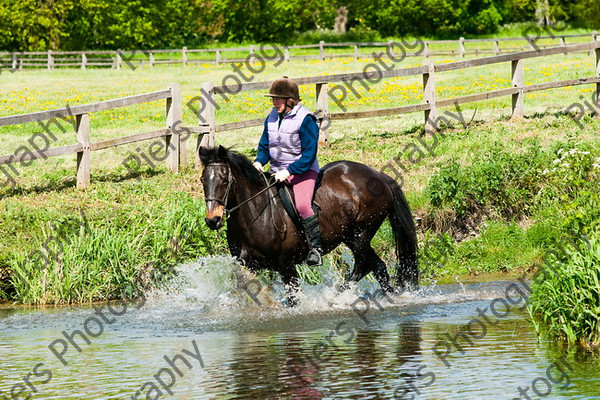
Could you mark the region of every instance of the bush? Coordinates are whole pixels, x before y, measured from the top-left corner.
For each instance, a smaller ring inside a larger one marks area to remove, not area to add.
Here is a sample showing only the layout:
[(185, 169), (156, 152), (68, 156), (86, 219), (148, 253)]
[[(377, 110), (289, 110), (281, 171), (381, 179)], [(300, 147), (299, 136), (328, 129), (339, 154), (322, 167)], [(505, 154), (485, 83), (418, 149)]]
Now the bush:
[(516, 217), (528, 211), (532, 199), (540, 189), (541, 182), (539, 178), (544, 160), (544, 156), (537, 144), (532, 145), (521, 154), (508, 154), (498, 143), (490, 150), (486, 156), (467, 167), (462, 167), (454, 160), (431, 177), (426, 189), (432, 206), (439, 208), (451, 208), (456, 212), (459, 218), (463, 218), (469, 213), (480, 211), (488, 212), (493, 209), (501, 215), (507, 218)]

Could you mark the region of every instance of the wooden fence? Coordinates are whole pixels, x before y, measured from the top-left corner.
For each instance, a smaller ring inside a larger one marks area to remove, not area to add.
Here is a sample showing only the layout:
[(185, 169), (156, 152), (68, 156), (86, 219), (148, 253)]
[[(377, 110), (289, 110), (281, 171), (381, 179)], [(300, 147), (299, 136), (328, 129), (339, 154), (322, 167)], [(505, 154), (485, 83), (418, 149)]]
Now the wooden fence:
[[(196, 63), (214, 63), (218, 65), (223, 63), (242, 62), (257, 55), (257, 46), (234, 48), (192, 49), (185, 47), (181, 49), (114, 51), (68, 51), (24, 52), (16, 53), (0, 52), (0, 70), (18, 71), (27, 68), (45, 68), (50, 70), (62, 67), (77, 67), (84, 69), (91, 67), (100, 67), (118, 69), (127, 68), (134, 69), (141, 65), (180, 64), (184, 66)], [(444, 56), (464, 57), (470, 55), (499, 54), (552, 47), (557, 45), (566, 46), (569, 39), (591, 37), (594, 42), (599, 34), (595, 31), (588, 34), (509, 38), (475, 39), (466, 39), (462, 37), (457, 40), (424, 41), (419, 50), (413, 53), (406, 51), (406, 56), (420, 56), (425, 57)], [(281, 57), (284, 61), (317, 59), (322, 60), (340, 57), (352, 57), (356, 59), (372, 56), (373, 49), (382, 49), (393, 52), (393, 42), (370, 42), (326, 43), (322, 41), (317, 44), (282, 46), (266, 50), (282, 52)], [(315, 50), (315, 54), (292, 55), (293, 50), (306, 51)], [(327, 53), (326, 49), (352, 49), (352, 52)], [(454, 48), (436, 50), (431, 47), (446, 46), (453, 44)], [(237, 57), (224, 58), (224, 53), (238, 53)], [(370, 53), (360, 53), (361, 49), (369, 48)], [(551, 44), (540, 43), (547, 40), (555, 41)], [(211, 55), (211, 58), (203, 58), (202, 55)], [(239, 53), (246, 54), (241, 59)]]
[[(380, 74), (370, 73), (356, 73), (309, 77), (295, 79), (299, 85), (315, 85), (316, 113), (321, 125), (321, 142), (327, 142), (329, 138), (328, 128), (331, 120), (353, 119), (423, 112), (426, 130), (432, 131), (437, 128), (437, 108), (485, 100), (505, 96), (512, 96), (512, 117), (521, 117), (524, 113), (524, 94), (549, 89), (594, 83), (596, 92), (600, 94), (600, 40), (592, 42), (488, 57), (448, 63), (436, 64), (427, 59), (423, 66), (385, 71)], [(196, 146), (214, 146), (216, 141), (215, 133), (225, 131), (263, 125), (263, 118), (216, 125), (215, 104), (215, 94), (228, 94), (256, 90), (266, 90), (272, 82), (253, 82), (244, 84), (232, 91), (230, 87), (216, 86), (211, 82), (205, 82), (202, 86), (202, 92), (206, 106), (200, 110), (198, 126), (182, 127), (182, 113), (179, 86), (173, 83), (166, 90), (67, 108), (0, 118), (0, 126), (5, 126), (72, 116), (76, 118), (77, 144), (53, 148), (38, 153), (28, 152), (17, 158), (14, 154), (0, 157), (0, 165), (20, 162), (68, 154), (77, 154), (77, 187), (86, 188), (90, 183), (90, 158), (91, 152), (125, 144), (164, 137), (167, 169), (176, 173), (180, 165), (187, 165), (185, 142), (180, 134), (183, 130), (191, 134), (198, 134)], [(422, 75), (424, 103), (396, 107), (364, 111), (329, 113), (328, 87), (329, 83), (398, 77)], [(166, 128), (97, 142), (91, 142), (89, 127), (89, 113), (133, 105), (162, 99), (166, 100)], [(509, 62), (511, 66), (512, 87), (452, 98), (437, 99), (435, 93), (435, 75), (442, 72)], [(594, 67), (595, 75), (591, 77), (524, 85), (524, 60), (532, 58), (586, 51), (595, 53)], [(197, 150), (195, 164), (199, 165)]]
[[(533, 92), (556, 88), (586, 84), (595, 84), (597, 93), (600, 93), (600, 37), (599, 40), (587, 43), (520, 52), (448, 63), (435, 64), (427, 59), (423, 66), (377, 72), (341, 74), (294, 79), (300, 85), (315, 85), (316, 101), (316, 113), (322, 127), (320, 139), (320, 143), (327, 143), (329, 139), (328, 129), (332, 120), (354, 119), (403, 114), (423, 111), (426, 131), (436, 130), (437, 109), (458, 104), (468, 103), (506, 96), (512, 96), (512, 117), (521, 117), (524, 113), (524, 94)], [(369, 86), (369, 80), (378, 81), (385, 78), (414, 76), (422, 74), (424, 103), (388, 108), (364, 111), (329, 113), (328, 83), (342, 82), (347, 85), (357, 80)], [(446, 99), (437, 99), (435, 93), (435, 77), (438, 73), (506, 62), (511, 62), (511, 73), (512, 87)], [(565, 54), (582, 51), (595, 52), (595, 76), (529, 85), (524, 85), (524, 60), (532, 58), (561, 54)], [(200, 125), (204, 126), (208, 135), (203, 138), (202, 145), (210, 146), (215, 144), (215, 132), (225, 131), (263, 125), (264, 118), (255, 119), (216, 125), (214, 103), (216, 94), (226, 94), (268, 89), (271, 82), (256, 82), (246, 83), (235, 87), (215, 86), (210, 81), (203, 84), (203, 92), (212, 98), (204, 103), (212, 105), (202, 110), (199, 120)]]
[[(164, 137), (165, 143), (165, 158), (168, 171), (178, 172), (179, 166), (187, 163), (185, 148), (185, 141), (180, 140), (181, 132), (203, 132), (196, 127), (182, 127), (182, 114), (179, 84), (173, 83), (165, 90), (77, 106), (20, 115), (0, 117), (0, 126), (5, 126), (49, 120), (53, 121), (75, 119), (77, 144), (75, 144), (35, 151), (31, 147), (18, 156), (19, 151), (12, 154), (0, 157), (0, 165), (6, 164), (23, 163), (38, 159), (71, 154), (77, 154), (77, 188), (87, 188), (90, 183), (91, 157), (92, 152), (141, 141), (151, 140)], [(92, 142), (89, 127), (89, 113), (102, 111), (155, 101), (165, 99), (166, 107), (166, 127), (146, 132), (96, 142)]]

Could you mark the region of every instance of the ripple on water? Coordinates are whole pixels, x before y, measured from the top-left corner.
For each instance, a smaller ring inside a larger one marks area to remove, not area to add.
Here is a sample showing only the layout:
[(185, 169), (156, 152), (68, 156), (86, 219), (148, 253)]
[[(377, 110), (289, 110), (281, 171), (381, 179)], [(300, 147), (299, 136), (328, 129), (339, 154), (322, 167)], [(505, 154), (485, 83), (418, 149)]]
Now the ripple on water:
[[(69, 365), (61, 365), (47, 347), (65, 332), (79, 329), (95, 311), (89, 307), (3, 310), (0, 316), (0, 389), (5, 393), (39, 362), (54, 373), (51, 382), (45, 384), (33, 378), (40, 399), (129, 398), (166, 364), (163, 356), (172, 357), (191, 347), (193, 339), (200, 349), (205, 366), (188, 369), (182, 364), (183, 376), (177, 376), (173, 399), (292, 399), (393, 398), (394, 394), (419, 394), (422, 399), (511, 399), (519, 396), (517, 387), (530, 387), (534, 379), (545, 376), (547, 367), (559, 359), (557, 351), (544, 342), (539, 343), (522, 311), (516, 311), (487, 329), (486, 335), (441, 358), (434, 349), (440, 342), (454, 336), (494, 299), (502, 296), (509, 282), (425, 286), (416, 291), (379, 299), (380, 309), (373, 303), (359, 300), (366, 292), (373, 293), (378, 286), (363, 281), (340, 295), (335, 289), (339, 283), (331, 276), (327, 285), (302, 285), (301, 305), (292, 309), (282, 307), (283, 286), (277, 283), (257, 295), (258, 304), (242, 290), (243, 283), (254, 277), (228, 257), (203, 259), (178, 267), (179, 278), (167, 286), (147, 295), (146, 302), (139, 310), (131, 308), (88, 345), (81, 343), (81, 352), (70, 349), (66, 356)], [(551, 383), (549, 399), (593, 398), (600, 390), (600, 375), (597, 360), (573, 363), (573, 371), (569, 370), (570, 387), (562, 390), (557, 383)]]

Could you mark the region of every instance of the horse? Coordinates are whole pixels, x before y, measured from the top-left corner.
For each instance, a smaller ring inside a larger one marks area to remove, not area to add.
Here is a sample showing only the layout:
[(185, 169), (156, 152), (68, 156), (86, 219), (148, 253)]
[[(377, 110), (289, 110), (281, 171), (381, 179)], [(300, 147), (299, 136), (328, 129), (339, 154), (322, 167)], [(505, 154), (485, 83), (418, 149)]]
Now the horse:
[[(321, 169), (313, 200), (313, 209), (316, 208), (322, 240), (323, 254), (327, 254), (342, 243), (346, 244), (353, 254), (355, 262), (352, 270), (341, 287), (347, 288), (349, 282), (357, 282), (372, 271), (383, 293), (415, 288), (418, 282), (417, 241), (413, 218), (401, 188), (393, 178), (364, 164), (343, 160), (329, 163)], [(211, 230), (222, 228), (225, 218), (227, 222), (226, 236), (231, 255), (251, 270), (268, 269), (279, 273), (286, 289), (287, 300), (294, 306), (299, 283), (296, 265), (302, 263), (310, 250), (305, 235), (286, 212), (273, 204), (281, 204), (280, 196), (269, 180), (270, 174), (257, 171), (248, 157), (219, 145), (211, 148), (200, 147), (198, 151), (203, 168), (201, 180), (205, 196), (206, 212), (205, 222)], [(398, 265), (395, 282), (396, 290), (391, 284), (386, 264), (376, 253), (369, 243), (387, 216), (394, 232), (396, 260)]]

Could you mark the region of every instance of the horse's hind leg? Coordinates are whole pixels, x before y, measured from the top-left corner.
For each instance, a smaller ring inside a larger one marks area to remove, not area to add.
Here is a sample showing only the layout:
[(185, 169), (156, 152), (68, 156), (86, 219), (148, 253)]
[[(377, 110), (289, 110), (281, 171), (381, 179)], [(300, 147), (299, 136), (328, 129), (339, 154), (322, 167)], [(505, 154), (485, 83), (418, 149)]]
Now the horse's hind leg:
[(393, 292), (394, 288), (390, 285), (389, 280), (389, 274), (385, 263), (375, 252), (372, 248), (369, 249), (372, 253), (370, 259), (369, 264), (373, 266), (373, 271), (375, 276), (383, 291), (387, 293), (389, 292)]
[(391, 292), (393, 289), (389, 282), (389, 276), (386, 265), (374, 251), (370, 244), (373, 234), (364, 231), (353, 243), (346, 243), (352, 251), (354, 256), (355, 262), (353, 270), (348, 277), (346, 282), (343, 286), (344, 289), (349, 281), (355, 281), (357, 282), (370, 272), (373, 272), (379, 284), (384, 292)]
[(363, 250), (363, 246), (360, 246), (359, 243), (353, 242), (355, 243), (346, 243), (352, 252), (354, 257), (354, 266), (352, 270), (348, 275), (339, 290), (347, 290), (349, 286), (349, 282), (357, 282), (361, 280), (365, 275), (371, 271), (366, 265), (366, 260), (365, 255)]
[(366, 251), (367, 254), (366, 259), (366, 264), (374, 274), (382, 290), (387, 293), (395, 291), (389, 282), (389, 274), (385, 262), (377, 255), (370, 245)]

